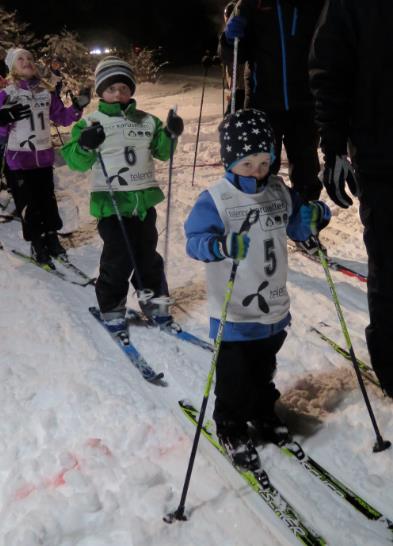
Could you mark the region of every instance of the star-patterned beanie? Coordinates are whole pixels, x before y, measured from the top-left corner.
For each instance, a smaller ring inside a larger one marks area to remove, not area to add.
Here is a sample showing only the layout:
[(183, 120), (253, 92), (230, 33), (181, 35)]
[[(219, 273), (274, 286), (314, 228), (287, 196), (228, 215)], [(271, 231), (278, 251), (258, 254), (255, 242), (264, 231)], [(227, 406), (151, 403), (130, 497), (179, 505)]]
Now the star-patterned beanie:
[(219, 131), (221, 159), (226, 171), (230, 170), (237, 162), (247, 156), (263, 152), (270, 153), (274, 158), (274, 140), (273, 131), (264, 112), (256, 109), (247, 109), (245, 110), (239, 110), (232, 114), (228, 114), (221, 123), (218, 129)]

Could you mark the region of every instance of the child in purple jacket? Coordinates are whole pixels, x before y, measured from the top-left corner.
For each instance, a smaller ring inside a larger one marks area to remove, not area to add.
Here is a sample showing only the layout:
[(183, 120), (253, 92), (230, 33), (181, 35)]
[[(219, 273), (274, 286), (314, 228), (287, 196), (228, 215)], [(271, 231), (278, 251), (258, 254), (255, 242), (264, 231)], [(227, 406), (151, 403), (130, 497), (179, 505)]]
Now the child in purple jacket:
[(3, 121), (0, 130), (0, 138), (7, 140), (5, 158), (9, 171), (9, 183), (17, 211), (21, 218), (24, 239), (31, 242), (31, 255), (38, 263), (53, 266), (50, 256), (66, 259), (65, 251), (58, 239), (57, 232), (63, 225), (60, 217), (54, 192), (53, 174), (54, 152), (51, 140), (50, 121), (63, 126), (68, 126), (81, 117), (82, 110), (77, 97), (70, 107), (65, 107), (59, 98), (40, 78), (32, 53), (24, 49), (18, 48), (8, 50), (5, 61), (9, 69), (10, 84), (0, 92), (0, 116)]

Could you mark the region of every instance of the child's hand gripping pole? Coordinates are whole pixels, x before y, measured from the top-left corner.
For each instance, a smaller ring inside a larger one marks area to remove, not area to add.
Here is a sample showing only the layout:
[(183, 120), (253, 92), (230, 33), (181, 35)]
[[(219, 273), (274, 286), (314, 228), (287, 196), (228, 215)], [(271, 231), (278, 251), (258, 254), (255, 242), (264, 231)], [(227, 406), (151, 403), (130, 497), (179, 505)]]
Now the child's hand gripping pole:
[[(214, 374), (221, 344), (223, 331), (226, 320), (227, 312), (233, 290), (237, 269), (239, 265), (239, 261), (234, 260), (229, 280), (227, 284), (225, 296), (221, 312), (220, 322), (217, 335), (214, 346), (214, 350), (210, 369), (205, 386), (204, 396), (201, 407), (197, 426), (190, 456), (180, 502), (178, 507), (175, 511), (168, 514), (163, 518), (166, 523), (172, 523), (177, 520), (186, 521), (188, 517), (184, 514), (185, 508), (185, 503), (190, 481), (194, 463), (205, 414)], [(245, 233), (249, 231), (252, 225), (258, 221), (260, 213), (259, 209), (251, 209), (248, 213), (246, 218), (242, 224), (239, 233)]]

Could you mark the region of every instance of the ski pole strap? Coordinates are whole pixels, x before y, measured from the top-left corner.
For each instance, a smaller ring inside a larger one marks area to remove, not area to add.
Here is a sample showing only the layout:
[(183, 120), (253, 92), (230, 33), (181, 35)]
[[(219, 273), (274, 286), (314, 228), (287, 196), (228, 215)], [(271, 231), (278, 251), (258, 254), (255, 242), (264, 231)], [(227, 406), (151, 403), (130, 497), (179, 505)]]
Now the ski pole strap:
[(241, 233), (248, 232), (252, 225), (254, 225), (259, 219), (260, 214), (260, 210), (255, 208), (256, 209), (250, 209), (247, 215), (240, 228), (239, 233)]

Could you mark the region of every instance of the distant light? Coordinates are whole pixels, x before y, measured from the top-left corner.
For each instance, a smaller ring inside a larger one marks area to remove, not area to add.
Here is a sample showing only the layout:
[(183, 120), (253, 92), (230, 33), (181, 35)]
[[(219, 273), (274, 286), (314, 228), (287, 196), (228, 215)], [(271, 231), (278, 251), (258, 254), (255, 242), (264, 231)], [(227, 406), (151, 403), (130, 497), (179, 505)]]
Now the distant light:
[(106, 48), (102, 49), (100, 48), (96, 48), (89, 51), (91, 52), (88, 52), (92, 55), (99, 55), (111, 53), (113, 50), (110, 48)]

